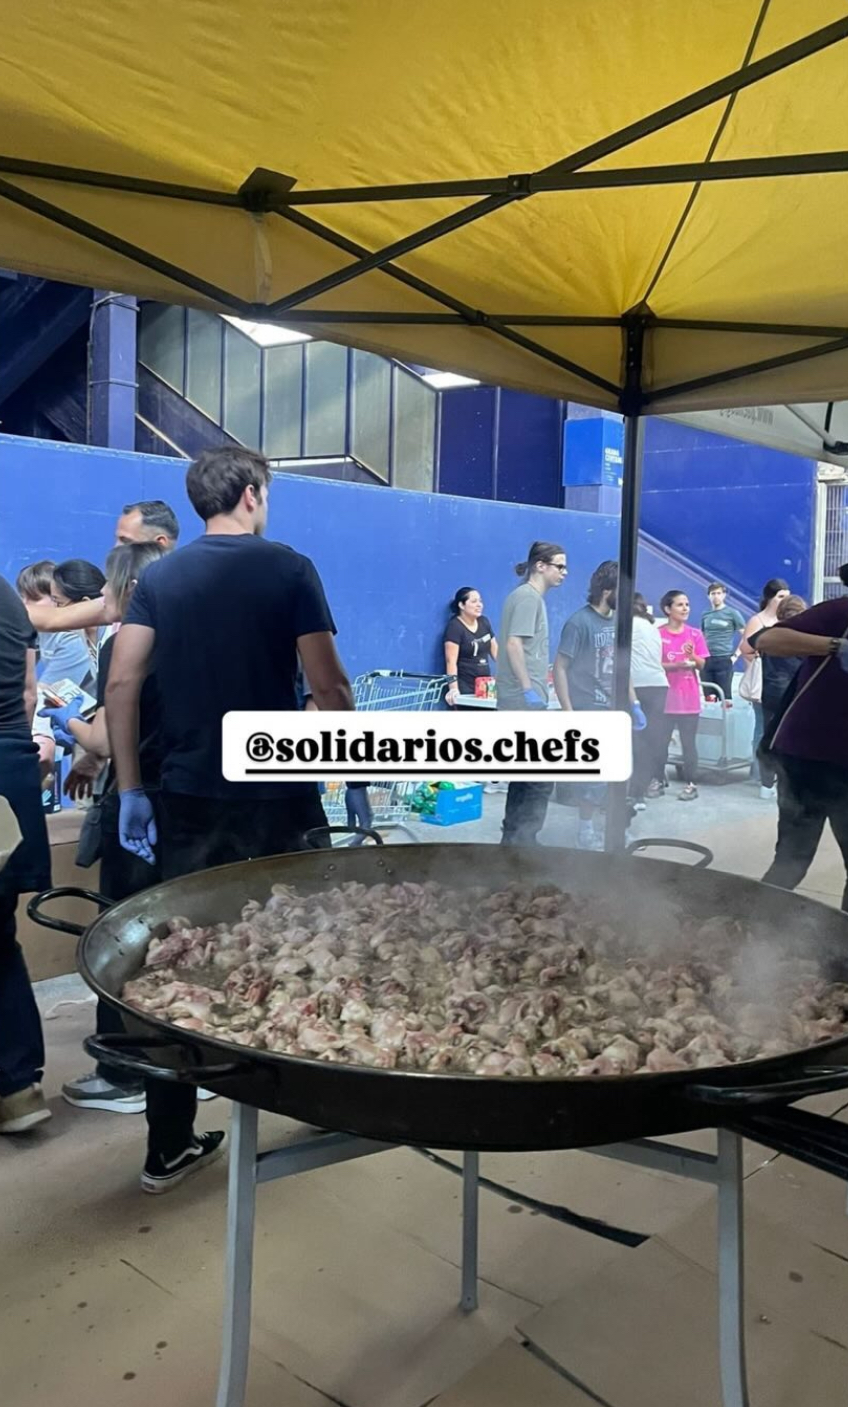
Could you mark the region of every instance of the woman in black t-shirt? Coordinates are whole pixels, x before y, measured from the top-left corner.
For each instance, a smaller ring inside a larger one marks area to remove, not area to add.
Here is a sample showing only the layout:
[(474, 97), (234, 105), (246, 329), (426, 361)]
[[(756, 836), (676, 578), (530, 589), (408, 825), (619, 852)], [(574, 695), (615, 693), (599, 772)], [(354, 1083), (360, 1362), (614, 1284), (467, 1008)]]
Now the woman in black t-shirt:
[(474, 695), (476, 679), (492, 676), (493, 663), (497, 658), (497, 642), (490, 622), (484, 614), (482, 597), (475, 588), (466, 586), (458, 590), (451, 604), (452, 616), (444, 632), (445, 667), (448, 680), (446, 702), (453, 707), (459, 695)]
[[(110, 763), (100, 805), (100, 891), (115, 903), (162, 880), (158, 852), (153, 867), (121, 847), (118, 833), (119, 799)], [(101, 1063), (96, 1069), (62, 1086), (63, 1098), (76, 1107), (124, 1113), (140, 1113), (145, 1107), (145, 1090), (139, 1078), (118, 1068)], [(53, 719), (54, 731), (69, 744), (75, 743), (107, 764), (110, 752), (104, 701), (114, 641), (114, 635), (102, 644), (97, 684), (97, 710), (89, 722), (81, 718), (76, 704), (44, 711)], [(137, 582), (147, 567), (164, 555), (162, 547), (154, 541), (117, 546), (107, 557), (104, 593), (111, 619), (124, 618)], [(159, 711), (155, 675), (151, 673), (142, 687), (139, 706), (139, 755), (142, 787), (155, 804), (158, 793), (161, 758)], [(120, 1016), (103, 1001), (97, 1001), (96, 1029), (98, 1034), (123, 1031)], [(79, 786), (72, 772), (65, 789), (78, 794)]]

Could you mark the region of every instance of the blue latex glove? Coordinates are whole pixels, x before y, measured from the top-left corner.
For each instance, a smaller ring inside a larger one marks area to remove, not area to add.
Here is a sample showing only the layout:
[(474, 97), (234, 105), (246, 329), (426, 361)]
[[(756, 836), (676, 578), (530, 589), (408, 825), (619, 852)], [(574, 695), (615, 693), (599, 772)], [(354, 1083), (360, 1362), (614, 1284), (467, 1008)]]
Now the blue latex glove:
[(542, 699), (538, 692), (533, 688), (523, 691), (524, 701), (528, 708), (536, 710), (546, 709), (547, 705), (546, 701)]
[(120, 792), (119, 829), (119, 839), (122, 847), (151, 865), (155, 863), (154, 848), (157, 844), (158, 836), (153, 807), (151, 801), (142, 788), (135, 788)]
[[(346, 789), (346, 810), (348, 824), (363, 829), (371, 829), (373, 825), (373, 814), (366, 786), (351, 787), (349, 784)], [(362, 844), (364, 837), (356, 836), (351, 844), (355, 845)]]
[(633, 731), (643, 731), (647, 726), (647, 720), (643, 710), (638, 703), (631, 704), (631, 712), (633, 723)]
[(71, 751), (76, 744), (76, 740), (70, 731), (68, 726), (71, 719), (80, 717), (82, 706), (82, 699), (76, 696), (69, 703), (59, 707), (47, 707), (38, 711), (38, 716), (49, 719), (51, 723), (55, 740)]

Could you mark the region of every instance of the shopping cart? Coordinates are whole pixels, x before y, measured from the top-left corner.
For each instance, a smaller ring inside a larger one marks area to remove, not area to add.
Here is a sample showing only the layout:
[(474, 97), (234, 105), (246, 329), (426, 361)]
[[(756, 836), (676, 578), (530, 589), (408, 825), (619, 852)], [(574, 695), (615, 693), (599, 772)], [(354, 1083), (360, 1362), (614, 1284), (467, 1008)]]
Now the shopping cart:
[(432, 711), (438, 706), (447, 685), (447, 677), (443, 675), (427, 675), (399, 671), (379, 670), (358, 676), (353, 683), (354, 704), (358, 711)]
[[(730, 699), (726, 698), (718, 684), (702, 682), (702, 702), (696, 742), (700, 780), (710, 775), (720, 784), (727, 784), (739, 773), (749, 774), (753, 761), (752, 741), (754, 726), (753, 706), (737, 694)], [(668, 754), (668, 763), (674, 767), (678, 779), (683, 780), (683, 755), (676, 733)]]
[[(438, 707), (447, 685), (446, 676), (417, 674), (404, 671), (379, 670), (358, 676), (352, 684), (356, 711), (432, 711)], [(412, 812), (412, 801), (418, 785), (415, 781), (392, 782), (384, 778), (369, 786), (368, 794), (372, 809), (374, 828), (379, 831), (399, 831), (415, 842), (415, 833), (405, 824)], [(347, 821), (344, 782), (329, 782), (322, 798), (324, 810), (330, 825), (345, 825)], [(352, 839), (341, 839), (340, 845), (351, 845)]]

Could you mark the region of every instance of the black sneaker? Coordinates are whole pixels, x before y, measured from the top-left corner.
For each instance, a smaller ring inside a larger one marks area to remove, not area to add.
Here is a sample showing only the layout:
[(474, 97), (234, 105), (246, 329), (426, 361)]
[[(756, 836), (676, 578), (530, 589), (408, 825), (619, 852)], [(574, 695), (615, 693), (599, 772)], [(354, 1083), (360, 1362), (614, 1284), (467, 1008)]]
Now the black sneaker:
[(166, 1193), (197, 1171), (215, 1161), (223, 1155), (228, 1140), (225, 1131), (214, 1131), (195, 1137), (189, 1147), (175, 1157), (166, 1159), (159, 1153), (149, 1153), (141, 1177), (141, 1185), (144, 1192), (152, 1194)]

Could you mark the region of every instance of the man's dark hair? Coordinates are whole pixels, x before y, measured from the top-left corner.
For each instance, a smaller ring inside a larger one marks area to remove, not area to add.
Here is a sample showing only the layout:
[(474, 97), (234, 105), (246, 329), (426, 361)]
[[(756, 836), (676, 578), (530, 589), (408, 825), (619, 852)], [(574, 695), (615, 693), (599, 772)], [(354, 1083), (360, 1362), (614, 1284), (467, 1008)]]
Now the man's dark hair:
[(725, 584), (717, 581), (712, 581), (707, 588), (707, 596), (717, 589), (727, 593), (727, 588)]
[(515, 574), (528, 580), (535, 568), (536, 563), (541, 561), (544, 565), (551, 564), (554, 557), (561, 555), (565, 556), (565, 551), (563, 547), (554, 543), (542, 541), (536, 541), (531, 544), (526, 561), (515, 565)]
[(166, 536), (175, 543), (179, 537), (179, 526), (177, 518), (172, 508), (164, 500), (148, 500), (124, 505), (123, 514), (129, 514), (138, 510), (144, 526)]
[(33, 602), (50, 595), (52, 586), (53, 575), (56, 564), (49, 560), (43, 560), (31, 564), (20, 571), (16, 580), (16, 588), (19, 595), (29, 601)]
[(607, 560), (600, 564), (591, 576), (587, 598), (590, 605), (599, 605), (605, 591), (616, 591), (618, 584), (619, 569), (617, 561)]
[(240, 447), (228, 446), (203, 451), (191, 465), (187, 473), (186, 489), (193, 507), (204, 522), (219, 514), (232, 513), (247, 487), (252, 487), (258, 492), (271, 482), (272, 474), (268, 460), (261, 453)]

